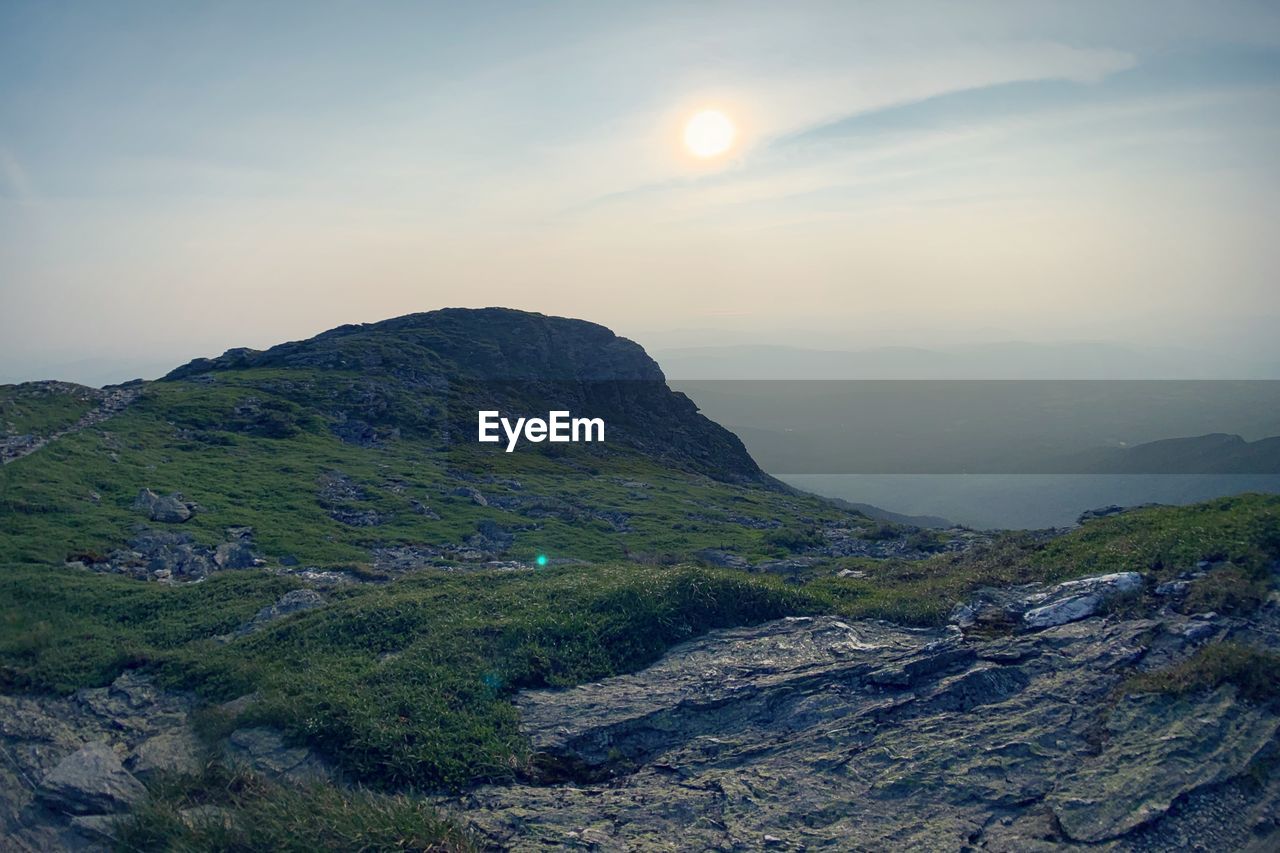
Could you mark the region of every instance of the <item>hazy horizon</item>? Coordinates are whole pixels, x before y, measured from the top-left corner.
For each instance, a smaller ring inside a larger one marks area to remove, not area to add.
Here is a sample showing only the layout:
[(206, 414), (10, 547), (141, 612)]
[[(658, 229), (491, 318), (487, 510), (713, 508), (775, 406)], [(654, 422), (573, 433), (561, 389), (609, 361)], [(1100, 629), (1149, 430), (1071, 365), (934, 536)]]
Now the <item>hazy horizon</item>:
[[(1253, 364), (1280, 362), (1277, 222), (1280, 207), (1280, 9), (1257, 3), (1071, 3), (887, 4), (793, 3), (459, 5), (224, 3), (200, 7), (131, 3), (5, 4), (0, 19), (0, 381), (153, 372), (234, 346), (265, 347), (334, 327), (447, 306), (501, 305), (597, 321), (655, 350), (702, 345), (772, 344), (845, 351), (897, 345), (937, 349), (974, 343), (1091, 341), (1144, 350), (1174, 348)], [(680, 144), (689, 117), (701, 109), (723, 113), (737, 130), (725, 153), (701, 160)]]

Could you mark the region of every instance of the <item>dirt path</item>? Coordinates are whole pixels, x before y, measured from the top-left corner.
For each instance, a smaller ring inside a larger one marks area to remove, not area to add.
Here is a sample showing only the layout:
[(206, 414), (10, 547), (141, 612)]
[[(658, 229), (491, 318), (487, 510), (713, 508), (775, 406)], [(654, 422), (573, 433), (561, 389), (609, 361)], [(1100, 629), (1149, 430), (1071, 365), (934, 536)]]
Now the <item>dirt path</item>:
[(0, 439), (0, 464), (7, 464), (29, 455), (37, 451), (56, 440), (102, 423), (125, 409), (139, 396), (141, 388), (115, 388), (104, 392), (104, 396), (99, 406), (86, 414), (70, 426), (45, 436), (27, 435), (16, 436)]

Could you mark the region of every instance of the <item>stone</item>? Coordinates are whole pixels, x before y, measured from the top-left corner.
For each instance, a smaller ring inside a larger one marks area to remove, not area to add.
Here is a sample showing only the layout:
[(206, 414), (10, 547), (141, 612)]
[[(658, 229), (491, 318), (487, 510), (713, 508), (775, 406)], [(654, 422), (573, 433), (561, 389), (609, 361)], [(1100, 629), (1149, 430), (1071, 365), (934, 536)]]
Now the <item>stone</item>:
[(182, 728), (161, 733), (148, 739), (137, 746), (126, 763), (132, 774), (145, 781), (159, 776), (172, 775), (195, 775), (202, 769), (201, 755), (202, 751), (201, 745), (190, 729)]
[(710, 565), (720, 567), (742, 569), (746, 568), (750, 565), (747, 560), (735, 554), (712, 548), (707, 548), (697, 552), (697, 558)]
[(1155, 588), (1154, 593), (1159, 596), (1166, 597), (1180, 597), (1185, 595), (1189, 589), (1189, 582), (1185, 581), (1170, 581), (1159, 585)]
[(264, 727), (251, 727), (236, 730), (229, 736), (226, 748), (226, 757), (230, 763), (243, 766), (274, 779), (300, 784), (308, 784), (332, 780), (332, 774), (325, 762), (315, 753), (307, 747), (286, 744), (283, 734), (276, 730)]
[(193, 513), (194, 505), (185, 502), (180, 494), (176, 493), (166, 496), (161, 496), (148, 488), (142, 488), (134, 502), (134, 507), (145, 512), (150, 520), (167, 523), (181, 523), (189, 520)]
[(112, 813), (122, 811), (146, 797), (146, 789), (135, 777), (125, 770), (115, 752), (107, 743), (95, 742), (86, 745), (62, 760), (41, 782), (37, 793), (40, 800), (52, 809), (66, 813), (79, 815)]
[(251, 545), (244, 541), (232, 541), (219, 544), (215, 550), (214, 559), (215, 564), (221, 569), (236, 569), (251, 568), (260, 562), (254, 553)]
[(1057, 585), (1040, 596), (1032, 597), (1032, 601), (1045, 601), (1029, 609), (1023, 614), (1023, 622), (1027, 628), (1039, 629), (1068, 623), (1095, 615), (1103, 604), (1123, 595), (1137, 593), (1143, 588), (1142, 576), (1135, 572), (1125, 572), (1066, 581)]
[(113, 843), (117, 841), (117, 835), (118, 817), (114, 815), (97, 814), (93, 815), (79, 815), (71, 817), (70, 824), (79, 834), (91, 839), (102, 842)]
[(257, 632), (273, 622), (290, 615), (324, 606), (325, 599), (319, 592), (308, 588), (301, 588), (285, 593), (274, 603), (263, 608), (248, 622), (240, 626), (234, 633), (234, 637), (242, 637)]
[[(514, 698), (532, 753), (529, 782), (479, 787), (458, 798), (440, 799), (474, 829), (483, 847), (525, 850), (551, 838), (583, 843), (584, 828), (608, 823), (608, 849), (684, 849), (802, 849), (1045, 851), (1096, 838), (1109, 849), (1179, 850), (1181, 836), (1203, 841), (1207, 849), (1243, 848), (1257, 818), (1239, 818), (1244, 805), (1228, 799), (1187, 823), (1181, 815), (1188, 796), (1249, 797), (1247, 815), (1275, 814), (1280, 784), (1259, 792), (1249, 770), (1280, 724), (1277, 708), (1235, 701), (1232, 687), (1196, 697), (1148, 696), (1113, 707), (1114, 691), (1157, 635), (1167, 664), (1195, 650), (1173, 627), (1188, 620), (1172, 614), (1173, 624), (1137, 617), (1081, 621), (994, 636), (820, 617), (788, 619), (714, 632), (678, 646), (644, 670), (570, 688), (525, 690)], [(1115, 590), (1134, 588), (1132, 578), (1010, 591), (986, 601), (995, 610)], [(1175, 829), (1152, 829), (1139, 846), (1122, 841), (1164, 820)]]

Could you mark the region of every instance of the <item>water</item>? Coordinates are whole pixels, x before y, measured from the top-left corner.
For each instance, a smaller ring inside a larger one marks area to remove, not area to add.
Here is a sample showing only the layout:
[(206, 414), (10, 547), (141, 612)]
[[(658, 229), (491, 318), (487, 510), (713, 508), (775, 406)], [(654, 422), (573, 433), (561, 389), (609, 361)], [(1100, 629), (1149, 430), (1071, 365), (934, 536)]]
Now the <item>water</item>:
[(824, 496), (872, 505), (901, 514), (938, 516), (976, 529), (1030, 529), (1073, 525), (1082, 511), (1110, 505), (1132, 506), (1145, 503), (1186, 504), (1247, 492), (1280, 493), (1280, 475), (1052, 475), (1030, 474), (1007, 475), (963, 474), (923, 475), (810, 474), (798, 475), (775, 474), (778, 478), (795, 487)]

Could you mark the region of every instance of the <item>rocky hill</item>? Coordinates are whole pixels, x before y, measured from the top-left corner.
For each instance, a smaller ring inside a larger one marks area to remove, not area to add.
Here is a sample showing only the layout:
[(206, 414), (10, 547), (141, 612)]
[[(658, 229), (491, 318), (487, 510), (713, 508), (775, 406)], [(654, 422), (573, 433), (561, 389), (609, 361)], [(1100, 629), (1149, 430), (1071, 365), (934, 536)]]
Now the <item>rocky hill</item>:
[(450, 309), (406, 316), (378, 323), (340, 327), (306, 341), (282, 344), (262, 352), (236, 348), (215, 359), (198, 359), (170, 373), (164, 380), (216, 381), (220, 374), (276, 368), (291, 371), (360, 376), (350, 383), (320, 382), (321, 388), (285, 382), (274, 389), (297, 402), (317, 406), (336, 422), (335, 433), (350, 441), (374, 440), (380, 430), (465, 444), (475, 439), (475, 411), (485, 407), (536, 415), (557, 407), (606, 420), (611, 442), (636, 449), (668, 466), (692, 470), (723, 481), (761, 483), (767, 480), (735, 435), (702, 416), (686, 396), (668, 389), (661, 368), (636, 344), (590, 322), (498, 308)]
[[(716, 551), (712, 561), (762, 562), (827, 551), (886, 553), (907, 550), (905, 529), (893, 545), (867, 517), (788, 490), (762, 473), (734, 435), (701, 415), (690, 399), (667, 388), (659, 368), (639, 346), (593, 323), (502, 309), (454, 309), (339, 329), (260, 352), (240, 349), (180, 367), (160, 381), (98, 391), (69, 385), (0, 387), (0, 406), (14, 413), (7, 454), (13, 460), (51, 444), (46, 450), (0, 469), (0, 519), (12, 519), (14, 534), (0, 541), (0, 560), (75, 562), (103, 571), (166, 579), (196, 579), (229, 565), (300, 566), (318, 571), (358, 569), (385, 575), (416, 567), (532, 560), (539, 552), (554, 560), (621, 558), (664, 562)], [(525, 444), (513, 453), (474, 442), (479, 408), (532, 417), (556, 408), (606, 421), (603, 444)]]

